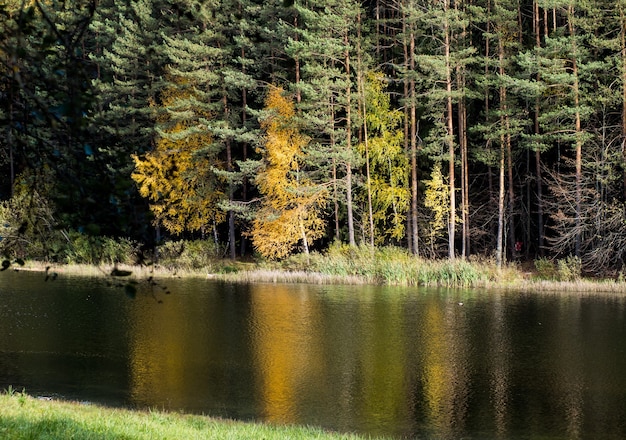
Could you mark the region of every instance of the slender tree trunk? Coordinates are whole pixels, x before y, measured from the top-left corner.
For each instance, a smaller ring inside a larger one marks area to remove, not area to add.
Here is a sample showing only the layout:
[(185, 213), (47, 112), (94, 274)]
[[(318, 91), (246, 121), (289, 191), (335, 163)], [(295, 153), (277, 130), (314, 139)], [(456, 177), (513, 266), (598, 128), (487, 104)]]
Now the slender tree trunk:
[(449, 162), (449, 198), (450, 208), (448, 228), (448, 256), (450, 260), (455, 260), (455, 240), (456, 218), (455, 183), (455, 153), (453, 123), (452, 83), (452, 72), (450, 52), (451, 41), (450, 30), (447, 15), (449, 8), (449, 0), (444, 0), (444, 12), (445, 16), (443, 25), (444, 33), (444, 41), (446, 80), (447, 101), (446, 110), (447, 135)]
[(302, 219), (300, 219), (299, 224), (304, 250), (304, 251), (307, 256), (307, 261), (309, 257), (309, 248), (308, 241), (306, 233), (306, 230), (303, 223)]
[(578, 54), (577, 45), (575, 38), (575, 29), (573, 24), (574, 14), (574, 7), (570, 4), (568, 7), (568, 28), (572, 43), (572, 60), (571, 58), (572, 68), (574, 101), (575, 113), (575, 131), (576, 135), (575, 148), (576, 153), (575, 164), (575, 176), (576, 184), (575, 193), (576, 205), (575, 222), (576, 226), (575, 243), (575, 256), (581, 256), (581, 236), (580, 232), (582, 212), (582, 125), (579, 105), (580, 101), (578, 66), (577, 58)]
[[(340, 232), (339, 209), (339, 197), (337, 179), (338, 179), (337, 170), (337, 162), (335, 157), (333, 155), (332, 162), (333, 193), (334, 216), (335, 228), (335, 239), (340, 241)], [(336, 144), (335, 133), (335, 118), (334, 99), (331, 95), (330, 108), (330, 148), (334, 153)]]
[[(507, 169), (508, 185), (508, 214), (509, 230), (508, 234), (509, 240), (509, 247), (512, 253), (515, 248), (514, 200), (513, 174), (512, 169), (512, 151), (510, 125), (508, 112), (507, 95), (506, 86), (501, 85), (499, 90), (500, 122), (503, 132), (501, 136), (501, 140), (503, 152), (506, 156), (507, 161), (506, 165)], [(498, 50), (499, 66), (498, 70), (500, 77), (504, 77), (505, 73), (504, 65), (505, 61), (505, 56), (504, 43), (501, 35), (498, 40)], [(501, 191), (503, 184), (501, 181)], [(499, 229), (504, 227), (499, 225)], [(502, 175), (503, 170), (499, 171)], [(504, 166), (504, 162), (500, 165)]]
[(361, 16), (360, 13), (358, 17), (357, 40), (357, 88), (359, 97), (362, 116), (363, 138), (365, 149), (366, 183), (368, 211), (369, 237), (370, 245), (373, 247), (375, 243), (372, 198), (371, 180), (370, 171), (369, 144), (367, 121), (367, 109), (366, 94), (364, 80), (364, 70), (361, 50)]
[[(410, 134), (411, 156), (411, 232), (412, 250), (415, 255), (419, 255), (419, 236), (417, 215), (418, 193), (417, 147), (417, 130), (416, 99), (415, 81), (412, 76), (409, 82), (410, 104)], [(409, 63), (410, 71), (414, 73), (415, 67), (415, 35), (412, 30), (410, 34), (409, 57)]]
[(9, 150), (10, 183), (10, 187), (9, 191), (10, 197), (13, 197), (14, 192), (15, 174), (13, 136), (13, 95), (13, 83), (9, 87), (10, 91), (9, 112), (9, 121), (7, 129), (7, 139)]
[(501, 134), (500, 139), (500, 149), (499, 172), (499, 182), (498, 205), (498, 223), (496, 247), (496, 264), (498, 268), (502, 267), (504, 259), (504, 251), (503, 247), (504, 239), (504, 216), (505, 184), (505, 143), (504, 134)]
[[(404, 135), (404, 150), (411, 158), (411, 198), (410, 215), (407, 216), (407, 224), (406, 235), (409, 253), (417, 253), (414, 247), (413, 228), (413, 211), (416, 210), (416, 202), (417, 198), (413, 196), (417, 192), (413, 190), (414, 173), (415, 167), (413, 161), (412, 152), (409, 148), (410, 142), (410, 105), (410, 88), (408, 76), (406, 73), (403, 80), (404, 95), (403, 95), (405, 104), (404, 107), (404, 117), (403, 121)], [(407, 32), (406, 17), (403, 15), (402, 24), (402, 41), (404, 57), (403, 63), (405, 72), (409, 72), (410, 63), (409, 60), (409, 45), (406, 36)]]
[[(243, 86), (241, 91), (242, 95), (242, 127), (246, 130), (247, 118), (247, 89)], [(242, 183), (242, 200), (247, 203), (248, 197), (247, 191), (248, 189), (248, 179), (244, 176)], [(247, 240), (242, 235), (240, 247), (240, 255), (243, 256), (246, 254), (246, 244)], [(243, 141), (242, 147), (243, 161), (246, 161), (248, 157), (248, 143)], [(241, 47), (241, 55), (243, 61), (246, 57), (245, 48)], [(242, 67), (242, 72), (245, 76), (247, 72), (245, 64)], [(241, 4), (239, 4), (240, 12), (241, 14)], [(243, 37), (243, 32), (241, 36)]]
[[(543, 197), (542, 190), (543, 184), (541, 166), (541, 153), (538, 147), (535, 151), (537, 202), (537, 231), (538, 235), (537, 242), (539, 256), (543, 256), (544, 252), (544, 228)], [(539, 2), (535, 0), (533, 6), (534, 25), (535, 37), (535, 45), (537, 50), (541, 49), (540, 20), (540, 15)], [(540, 132), (539, 116), (540, 112), (540, 99), (538, 96), (535, 101), (534, 112), (534, 134), (539, 136)], [(537, 82), (541, 79), (537, 76)]]
[[(465, 100), (462, 95), (459, 99), (457, 120), (458, 119), (459, 146), (461, 157), (461, 205), (462, 237), (462, 245), (461, 254), (465, 259), (469, 254), (469, 215), (468, 172), (466, 122), (467, 115), (466, 112)], [(464, 76), (459, 66), (457, 69), (457, 80), (458, 86), (461, 90), (465, 87), (464, 80)]]
[(343, 40), (346, 47), (344, 54), (345, 60), (346, 82), (347, 80), (346, 91), (346, 149), (348, 157), (346, 159), (346, 195), (349, 242), (350, 246), (356, 246), (353, 213), (352, 184), (352, 166), (351, 162), (352, 148), (352, 132), (351, 103), (351, 82), (350, 61), (349, 42), (347, 30)]
[[(369, 147), (367, 123), (367, 119), (365, 99), (365, 93), (363, 89), (363, 105), (362, 109), (364, 122), (363, 126), (364, 134), (364, 141), (366, 160), (365, 164), (366, 166), (367, 199), (368, 203), (368, 218), (370, 237), (370, 244), (373, 248), (375, 242), (374, 239), (374, 226), (373, 215), (372, 196), (371, 185), (370, 166)], [(361, 87), (363, 87), (362, 80), (361, 78)]]
[[(516, 234), (515, 211), (515, 190), (513, 177), (512, 154), (512, 146), (510, 128), (510, 120), (508, 114), (505, 112), (504, 119), (504, 128), (506, 132), (505, 139), (507, 162), (508, 199), (507, 208), (509, 229), (508, 234), (510, 253), (516, 252)], [(506, 102), (503, 107), (504, 112), (508, 111)]]
[[(229, 232), (228, 235), (230, 255), (231, 260), (236, 258), (235, 222), (234, 212), (230, 209), (228, 212), (228, 228)], [(228, 137), (225, 142), (227, 161), (227, 172), (233, 172), (232, 148), (231, 141)], [(229, 109), (228, 104), (228, 100), (225, 92), (222, 98), (225, 116), (225, 120), (228, 120)], [(228, 182), (228, 195), (230, 203), (234, 201), (234, 186), (232, 182)]]
[[(465, 97), (466, 80), (464, 67), (458, 62), (456, 66), (457, 84), (457, 89), (461, 92), (459, 97), (457, 118), (458, 122), (458, 131), (459, 147), (461, 158), (461, 211), (462, 233), (461, 254), (463, 258), (469, 257), (469, 188), (467, 148), (467, 111)], [(466, 45), (467, 30), (464, 25), (460, 35), (460, 40)], [(455, 2), (455, 10), (463, 6), (462, 0)]]
[(619, 6), (620, 20), (620, 39), (622, 78), (622, 108), (621, 123), (622, 145), (623, 165), (622, 163), (623, 171), (623, 196), (626, 200), (626, 16), (623, 4), (618, 2)]

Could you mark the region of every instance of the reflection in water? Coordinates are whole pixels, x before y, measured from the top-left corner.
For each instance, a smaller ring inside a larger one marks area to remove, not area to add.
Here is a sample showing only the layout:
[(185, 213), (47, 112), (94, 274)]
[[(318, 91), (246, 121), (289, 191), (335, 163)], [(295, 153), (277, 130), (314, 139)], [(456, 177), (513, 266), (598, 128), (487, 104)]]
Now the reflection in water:
[(301, 396), (305, 395), (306, 388), (311, 388), (320, 377), (321, 358), (315, 345), (319, 339), (315, 332), (319, 325), (316, 316), (319, 312), (304, 288), (281, 285), (259, 285), (252, 287), (250, 323), (255, 365), (253, 369), (257, 374), (256, 379), (262, 405), (263, 416), (266, 420), (284, 423), (297, 423)]
[(465, 437), (498, 439), (533, 438), (626, 438), (626, 349), (626, 299), (613, 297), (540, 296), (478, 292), (347, 286), (233, 285), (196, 280), (168, 281), (169, 294), (159, 303), (148, 286), (141, 286), (134, 300), (93, 280), (61, 279), (52, 285), (31, 274), (0, 274), (0, 387), (24, 387), (29, 391), (131, 406), (162, 408), (237, 418), (324, 426), (329, 429), (406, 437), (454, 439)]
[(204, 335), (189, 335), (185, 330), (187, 320), (197, 318), (189, 315), (190, 310), (183, 301), (168, 301), (167, 307), (158, 307), (159, 304), (149, 297), (142, 297), (137, 300), (139, 304), (131, 309), (129, 319), (133, 327), (129, 335), (129, 366), (131, 375), (130, 386), (130, 398), (137, 402), (144, 402), (159, 406), (176, 407), (183, 405), (190, 385), (184, 382), (189, 379), (187, 368), (193, 357), (203, 357), (205, 353), (193, 351), (202, 347), (192, 345)]
[(487, 356), (490, 361), (490, 365), (489, 380), (490, 397), (493, 403), (493, 407), (495, 431), (496, 437), (500, 439), (506, 438), (508, 421), (507, 416), (509, 412), (509, 379), (511, 370), (510, 359), (511, 354), (510, 347), (510, 337), (506, 320), (504, 304), (501, 297), (498, 296), (493, 299), (492, 318), (490, 321), (490, 326), (487, 330), (489, 339), (487, 343), (489, 350)]

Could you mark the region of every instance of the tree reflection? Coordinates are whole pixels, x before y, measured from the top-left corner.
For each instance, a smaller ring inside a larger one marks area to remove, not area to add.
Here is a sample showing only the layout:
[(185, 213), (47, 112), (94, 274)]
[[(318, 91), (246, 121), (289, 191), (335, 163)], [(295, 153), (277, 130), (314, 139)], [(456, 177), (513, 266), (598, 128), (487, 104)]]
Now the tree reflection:
[(293, 286), (277, 285), (258, 285), (253, 287), (251, 299), (251, 315), (252, 343), (258, 386), (264, 417), (269, 421), (285, 423), (298, 423), (299, 405), (306, 394), (304, 389), (312, 386), (323, 378), (322, 363), (319, 348), (315, 345), (320, 343), (318, 312), (313, 301), (308, 300), (305, 290), (299, 292)]

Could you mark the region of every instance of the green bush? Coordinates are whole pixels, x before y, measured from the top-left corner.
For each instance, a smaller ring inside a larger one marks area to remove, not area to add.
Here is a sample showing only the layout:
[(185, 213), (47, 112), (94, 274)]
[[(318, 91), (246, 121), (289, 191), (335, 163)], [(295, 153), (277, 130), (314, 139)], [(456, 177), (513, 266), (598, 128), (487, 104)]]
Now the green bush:
[(580, 257), (569, 256), (564, 259), (558, 260), (557, 263), (557, 267), (558, 279), (561, 281), (573, 281), (577, 280), (581, 278), (582, 268), (582, 263)]
[(557, 273), (555, 265), (553, 261), (545, 257), (537, 259), (534, 262), (535, 269), (537, 270), (537, 275), (540, 279), (547, 280), (553, 280), (557, 279)]
[(67, 245), (56, 250), (57, 253), (64, 254), (64, 259), (67, 263), (96, 265), (103, 264), (135, 264), (139, 250), (139, 245), (130, 239), (92, 236), (78, 232), (72, 232), (68, 234), (69, 242)]
[(158, 247), (157, 251), (159, 263), (167, 267), (172, 268), (192, 270), (210, 267), (214, 266), (219, 258), (219, 250), (217, 246), (214, 242), (207, 240), (181, 240), (166, 242)]
[(538, 259), (534, 262), (538, 277), (545, 280), (564, 281), (574, 281), (581, 278), (582, 268), (582, 263), (580, 257), (569, 256), (563, 259), (560, 259), (555, 262), (545, 257)]

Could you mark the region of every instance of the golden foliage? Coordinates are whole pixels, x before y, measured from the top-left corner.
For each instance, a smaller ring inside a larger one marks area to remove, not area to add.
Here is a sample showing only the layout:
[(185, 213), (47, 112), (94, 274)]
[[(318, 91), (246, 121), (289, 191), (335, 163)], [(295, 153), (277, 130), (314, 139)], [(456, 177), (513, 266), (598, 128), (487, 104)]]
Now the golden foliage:
[(432, 216), (429, 222), (429, 243), (432, 250), (436, 239), (442, 235), (447, 225), (447, 221), (449, 214), (449, 187), (441, 171), (441, 163), (437, 162), (433, 168), (431, 175), (431, 179), (424, 182), (426, 187), (424, 205), (431, 210)]
[[(178, 121), (165, 130), (157, 141), (155, 150), (141, 157), (134, 155), (135, 168), (132, 177), (138, 185), (140, 194), (151, 201), (150, 208), (156, 217), (155, 222), (164, 226), (172, 233), (203, 230), (207, 225), (224, 221), (225, 213), (217, 206), (224, 195), (212, 170), (213, 166), (217, 165), (216, 160), (205, 152), (212, 141), (210, 134), (194, 126), (193, 121)], [(163, 95), (164, 107), (178, 98), (188, 98), (188, 92), (176, 93), (176, 89), (167, 89)], [(160, 122), (168, 122), (166, 118)]]
[(301, 239), (306, 250), (309, 242), (323, 236), (324, 223), (320, 216), (320, 212), (326, 201), (327, 194), (326, 189), (309, 180), (302, 168), (303, 148), (309, 140), (299, 132), (295, 116), (294, 104), (285, 97), (281, 88), (272, 87), (266, 99), (265, 108), (270, 114), (260, 122), (265, 134), (265, 148), (258, 151), (262, 154), (264, 166), (258, 174), (256, 180), (257, 185), (264, 198), (252, 224), (251, 236), (255, 249), (266, 258), (280, 259), (287, 256)]
[(365, 83), (366, 118), (369, 140), (367, 144), (363, 143), (359, 144), (359, 149), (364, 155), (366, 148), (370, 163), (371, 191), (373, 210), (373, 220), (376, 227), (376, 242), (383, 243), (387, 237), (401, 239), (404, 235), (404, 226), (406, 222), (406, 216), (410, 203), (410, 197), (408, 173), (409, 169), (408, 159), (403, 146), (404, 134), (401, 127), (402, 121), (402, 114), (399, 110), (391, 108), (390, 97), (385, 91), (386, 86), (384, 76), (381, 72), (368, 72)]

